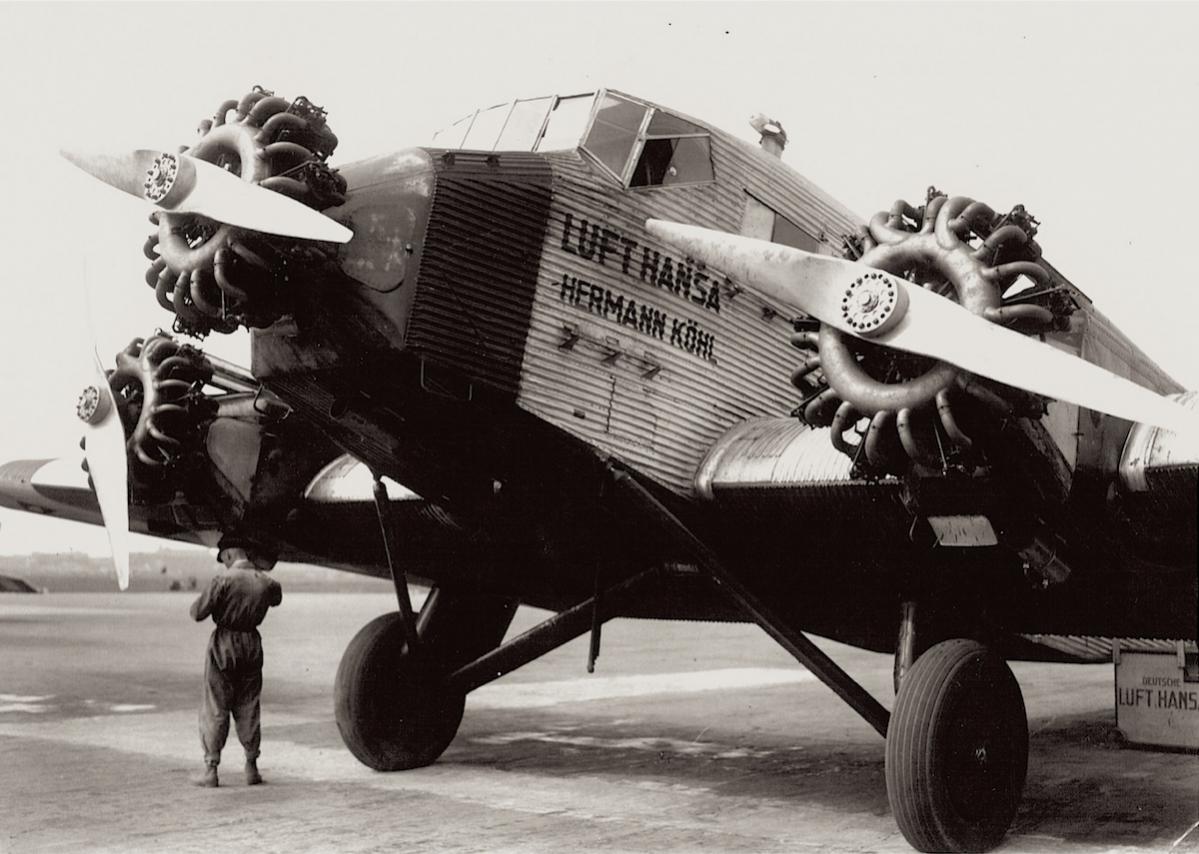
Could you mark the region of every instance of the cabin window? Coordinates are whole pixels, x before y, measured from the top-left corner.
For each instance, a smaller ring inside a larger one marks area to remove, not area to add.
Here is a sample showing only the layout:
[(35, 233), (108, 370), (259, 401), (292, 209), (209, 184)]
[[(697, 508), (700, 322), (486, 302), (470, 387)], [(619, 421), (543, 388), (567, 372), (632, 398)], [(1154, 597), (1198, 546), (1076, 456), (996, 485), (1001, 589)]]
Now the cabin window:
[(593, 121), (591, 129), (582, 146), (618, 177), (623, 178), (625, 168), (638, 137), (648, 109), (644, 106), (611, 94), (605, 94)]
[(747, 236), (773, 242), (814, 253), (820, 251), (821, 242), (786, 217), (760, 201), (754, 195), (747, 194), (741, 233)]
[(781, 244), (813, 253), (818, 252), (820, 245), (820, 241), (782, 215), (776, 213), (773, 231), (771, 238), (772, 242)]
[(542, 138), (536, 147), (537, 151), (548, 151), (574, 149), (578, 147), (589, 119), (594, 98), (594, 92), (589, 94), (559, 98), (550, 113)]
[(540, 135), (552, 102), (554, 98), (547, 97), (530, 100), (517, 101), (512, 108), (494, 146), (496, 150), (519, 151), (532, 151)]

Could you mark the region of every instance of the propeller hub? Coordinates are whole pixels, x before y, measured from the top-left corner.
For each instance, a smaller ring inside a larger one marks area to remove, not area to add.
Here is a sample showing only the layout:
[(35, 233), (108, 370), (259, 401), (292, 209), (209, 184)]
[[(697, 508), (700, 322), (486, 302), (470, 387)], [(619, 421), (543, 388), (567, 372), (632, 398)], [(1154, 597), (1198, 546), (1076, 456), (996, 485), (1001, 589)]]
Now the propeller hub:
[(169, 194), (175, 185), (179, 172), (179, 160), (174, 154), (164, 153), (156, 158), (147, 174), (143, 187), (145, 197), (151, 202), (157, 204), (162, 202)]
[(101, 422), (107, 414), (109, 409), (109, 400), (108, 395), (104, 394), (97, 385), (89, 385), (83, 389), (77, 402), (76, 413), (80, 420), (91, 425), (95, 425)]
[(867, 337), (880, 335), (893, 327), (906, 312), (908, 301), (907, 294), (890, 275), (880, 272), (871, 272), (861, 276), (846, 288), (841, 304), (842, 319), (859, 335)]

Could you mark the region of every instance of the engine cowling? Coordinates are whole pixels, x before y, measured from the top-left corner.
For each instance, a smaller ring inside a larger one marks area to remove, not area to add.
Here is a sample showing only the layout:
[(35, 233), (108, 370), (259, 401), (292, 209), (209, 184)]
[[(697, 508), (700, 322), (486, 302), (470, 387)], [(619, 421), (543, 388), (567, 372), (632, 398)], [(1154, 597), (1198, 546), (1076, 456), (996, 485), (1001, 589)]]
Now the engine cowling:
[(167, 504), (182, 495), (191, 508), (202, 507), (227, 532), (252, 533), (257, 542), (271, 543), (315, 474), (341, 451), (301, 419), (289, 419), (291, 409), (233, 367), (210, 361), (200, 350), (161, 332), (144, 339), (135, 339), (116, 356), (116, 367), (107, 377), (125, 433), (130, 501), (138, 505)]

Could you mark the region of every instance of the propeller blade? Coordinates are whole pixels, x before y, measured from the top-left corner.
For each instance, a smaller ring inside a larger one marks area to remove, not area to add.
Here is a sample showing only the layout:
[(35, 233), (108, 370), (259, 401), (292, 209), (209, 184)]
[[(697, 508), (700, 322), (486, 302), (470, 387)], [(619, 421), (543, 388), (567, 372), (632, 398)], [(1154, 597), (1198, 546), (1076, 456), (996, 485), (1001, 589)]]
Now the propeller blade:
[(82, 170), (108, 185), (145, 201), (145, 183), (154, 163), (161, 152), (150, 150), (140, 149), (135, 151), (116, 153), (89, 153), (61, 150), (59, 154)]
[(112, 187), (147, 201), (168, 212), (198, 214), (223, 223), (260, 232), (296, 238), (344, 243), (353, 237), (352, 231), (300, 202), (247, 181), (213, 164), (182, 154), (174, 154), (139, 148), (130, 152), (114, 154), (61, 151), (62, 156), (84, 171)]
[(105, 526), (120, 590), (127, 589), (129, 581), (129, 521), (126, 442), (124, 429), (100, 359), (93, 348), (96, 381), (83, 391), (77, 409), (80, 418), (88, 424), (85, 446), (85, 456)]
[[(993, 323), (924, 288), (859, 263), (813, 254), (779, 244), (694, 226), (649, 219), (648, 232), (682, 252), (748, 284), (764, 294), (851, 335), (911, 353), (932, 357), (1007, 385), (1125, 419), (1183, 433), (1199, 433), (1199, 417), (1176, 402), (1063, 351)], [(867, 335), (848, 318), (844, 308), (851, 285), (868, 276), (896, 294), (900, 306), (893, 323)]]

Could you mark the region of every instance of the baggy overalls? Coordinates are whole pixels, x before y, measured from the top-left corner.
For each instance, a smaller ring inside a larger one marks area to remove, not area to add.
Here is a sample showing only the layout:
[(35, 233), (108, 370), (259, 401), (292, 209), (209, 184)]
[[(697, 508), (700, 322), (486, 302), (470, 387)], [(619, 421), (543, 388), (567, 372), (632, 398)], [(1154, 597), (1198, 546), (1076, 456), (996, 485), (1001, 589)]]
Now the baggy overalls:
[(191, 606), (191, 617), (200, 622), (211, 614), (217, 627), (211, 634), (207, 649), (203, 694), (199, 715), (199, 730), (207, 764), (217, 765), (229, 731), (229, 714), (233, 716), (238, 738), (244, 748), (247, 760), (257, 760), (261, 740), (260, 713), (263, 656), (261, 638), (257, 630), (269, 608), (281, 602), (281, 585), (247, 560), (240, 560), (217, 576)]

